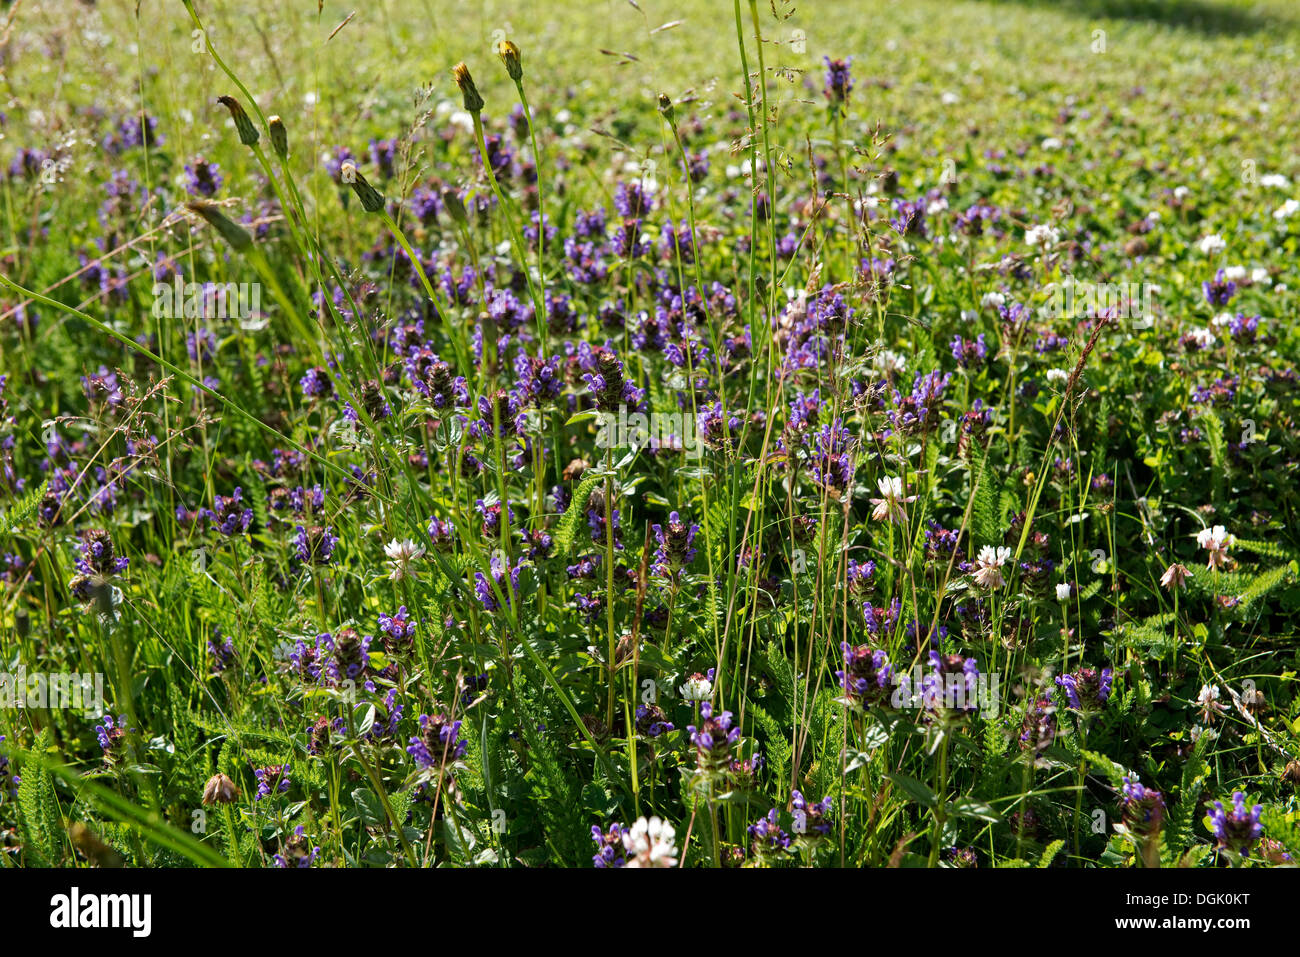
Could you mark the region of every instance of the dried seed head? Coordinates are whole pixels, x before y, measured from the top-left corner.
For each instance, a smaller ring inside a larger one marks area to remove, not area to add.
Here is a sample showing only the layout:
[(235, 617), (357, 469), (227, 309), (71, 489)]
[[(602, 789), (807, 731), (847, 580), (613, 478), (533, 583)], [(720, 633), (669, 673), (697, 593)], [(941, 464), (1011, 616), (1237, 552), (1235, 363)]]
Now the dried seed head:
[(288, 153), (287, 132), (280, 115), (274, 115), (268, 119), (269, 136), (274, 150), (281, 159), (286, 159)]
[(192, 201), (186, 203), (186, 208), (192, 213), (198, 216), (214, 228), (231, 247), (240, 252), (247, 250), (253, 243), (251, 235), (245, 230), (224, 216), (215, 203)]
[(214, 803), (223, 804), (233, 803), (238, 799), (239, 789), (230, 778), (219, 772), (211, 777), (205, 785), (202, 800), (203, 805), (209, 805)]
[(498, 43), (497, 51), (512, 81), (517, 83), (521, 81), (523, 75), (520, 50), (511, 40), (503, 40)]
[(227, 107), (231, 114), (235, 124), (241, 143), (247, 146), (255, 146), (259, 140), (259, 134), (239, 102), (231, 96), (226, 95), (218, 98), (218, 102)]
[(476, 87), (466, 64), (462, 61), (453, 68), (453, 74), (455, 81), (463, 96), (465, 110), (477, 116), (483, 110), (484, 102)]
[(363, 208), (366, 212), (378, 212), (384, 207), (384, 196), (372, 187), (352, 162), (344, 162), (340, 169), (341, 180), (352, 187), (362, 204)]

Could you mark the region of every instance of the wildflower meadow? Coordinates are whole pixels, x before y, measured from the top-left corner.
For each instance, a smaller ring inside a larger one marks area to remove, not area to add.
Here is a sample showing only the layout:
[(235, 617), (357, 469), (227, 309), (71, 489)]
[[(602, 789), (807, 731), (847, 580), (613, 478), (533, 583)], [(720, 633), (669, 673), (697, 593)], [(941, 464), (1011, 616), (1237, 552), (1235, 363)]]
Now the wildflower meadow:
[[(140, 869), (1173, 869), (1210, 875), (1293, 867), (1300, 858), (1300, 328), (1299, 8), (1285, 0), (709, 2), (485, 3), (204, 0), (8, 0), (0, 5), (0, 869)], [(50, 924), (89, 927), (79, 890), (65, 881)]]

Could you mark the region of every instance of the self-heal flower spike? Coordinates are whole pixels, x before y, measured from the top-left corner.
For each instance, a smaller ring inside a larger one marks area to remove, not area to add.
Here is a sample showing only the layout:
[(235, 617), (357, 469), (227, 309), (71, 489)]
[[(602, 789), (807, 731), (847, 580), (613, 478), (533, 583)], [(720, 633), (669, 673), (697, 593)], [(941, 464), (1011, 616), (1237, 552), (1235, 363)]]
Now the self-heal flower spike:
[(339, 170), (343, 182), (351, 187), (358, 197), (364, 210), (368, 212), (378, 212), (384, 208), (384, 196), (370, 184), (352, 162), (344, 162)]
[(1212, 829), (1218, 841), (1218, 847), (1245, 857), (1264, 832), (1260, 818), (1264, 807), (1257, 804), (1250, 808), (1246, 806), (1244, 793), (1236, 790), (1232, 797), (1232, 808), (1226, 811), (1221, 801), (1215, 801), (1214, 809), (1209, 815)]
[(1109, 699), (1113, 676), (1112, 668), (1104, 668), (1099, 671), (1091, 668), (1083, 668), (1076, 672), (1056, 677), (1056, 684), (1063, 689), (1071, 708), (1077, 711), (1090, 711), (1099, 710), (1105, 706)]
[(1147, 788), (1134, 777), (1125, 776), (1122, 780), (1121, 801), (1124, 823), (1129, 831), (1139, 838), (1147, 838), (1155, 836), (1162, 827), (1165, 810), (1165, 803), (1161, 793)]
[(218, 96), (218, 101), (230, 111), (242, 144), (251, 147), (256, 145), (259, 140), (259, 133), (247, 115), (241, 104), (234, 98), (228, 95)]
[(453, 74), (455, 81), (463, 96), (464, 107), (467, 112), (477, 115), (481, 112), (484, 106), (484, 102), (478, 91), (466, 64), (462, 61), (453, 68)]
[(659, 576), (667, 577), (675, 574), (692, 561), (698, 551), (691, 546), (699, 529), (699, 525), (683, 523), (677, 511), (671, 511), (666, 529), (658, 523), (652, 526), (658, 545), (654, 558), (654, 572)]
[(258, 782), (258, 787), (255, 800), (260, 801), (274, 793), (284, 793), (288, 791), (291, 783), (290, 774), (290, 765), (274, 765), (255, 769), (254, 774)]

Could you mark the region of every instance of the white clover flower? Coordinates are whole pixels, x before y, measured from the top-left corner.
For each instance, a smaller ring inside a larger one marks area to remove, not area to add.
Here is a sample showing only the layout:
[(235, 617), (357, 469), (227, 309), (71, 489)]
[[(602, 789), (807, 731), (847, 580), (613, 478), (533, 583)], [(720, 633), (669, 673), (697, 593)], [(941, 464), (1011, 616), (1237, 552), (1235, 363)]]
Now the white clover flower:
[(1058, 138), (1054, 137), (1048, 137), (1043, 139), (1040, 146), (1043, 150), (1059, 150), (1063, 145), (1062, 141)]
[(1220, 702), (1220, 690), (1217, 685), (1203, 684), (1195, 703), (1202, 721), (1208, 725), (1214, 721), (1216, 716), (1226, 710), (1225, 706)]
[(988, 307), (999, 308), (1005, 304), (1006, 298), (1004, 294), (995, 291), (987, 293), (981, 298), (981, 306)]
[(887, 520), (891, 522), (903, 522), (907, 516), (903, 504), (914, 502), (918, 496), (903, 497), (905, 489), (902, 478), (898, 476), (885, 476), (878, 479), (877, 484), (882, 497), (870, 499), (875, 507), (872, 514), (874, 521)]
[(1190, 189), (1185, 186), (1178, 186), (1173, 191), (1174, 197), (1181, 200), (1187, 197), (1190, 193)]
[(399, 581), (410, 574), (409, 564), (424, 555), (425, 549), (416, 545), (412, 540), (408, 539), (400, 541), (394, 539), (383, 547), (391, 568), (389, 578), (394, 581)]
[(977, 569), (974, 575), (975, 582), (984, 588), (993, 589), (999, 588), (1005, 583), (1001, 568), (1011, 558), (1011, 548), (1004, 546), (995, 547), (986, 545), (982, 547), (977, 557)]
[(1213, 347), (1217, 343), (1217, 338), (1211, 330), (1204, 328), (1198, 327), (1191, 330), (1188, 334), (1191, 339), (1202, 349), (1208, 349)]
[(1070, 374), (1067, 370), (1057, 368), (1053, 368), (1046, 371), (1046, 378), (1049, 383), (1062, 383), (1068, 381)]
[(1235, 314), (1228, 312), (1224, 312), (1216, 315), (1211, 319), (1211, 323), (1215, 326), (1221, 328), (1229, 326), (1235, 318)]
[(1058, 600), (1064, 602), (1069, 600), (1072, 594), (1072, 585), (1068, 582), (1059, 583), (1055, 586), (1056, 596)]
[(1197, 243), (1198, 250), (1204, 255), (1209, 256), (1213, 256), (1222, 252), (1227, 248), (1227, 244), (1220, 234), (1208, 234)]
[(1026, 230), (1025, 239), (1026, 244), (1030, 246), (1041, 246), (1057, 244), (1060, 238), (1060, 233), (1057, 228), (1049, 224), (1038, 224)]
[(900, 354), (889, 350), (884, 350), (877, 354), (874, 360), (874, 364), (877, 369), (883, 372), (900, 372), (905, 370), (905, 360)]
[(706, 677), (698, 674), (690, 677), (684, 684), (679, 687), (679, 694), (685, 701), (702, 701), (711, 699), (713, 692), (713, 683)]
[(461, 110), (452, 112), (448, 119), (448, 124), (464, 132), (472, 134), (474, 131), (473, 115), (465, 111)]
[(950, 91), (946, 91), (941, 94), (940, 100), (943, 105), (954, 105), (960, 102), (960, 95)]
[(675, 844), (675, 830), (671, 824), (656, 816), (648, 819), (641, 817), (623, 833), (624, 848), (627, 856), (625, 866), (629, 868), (671, 868), (677, 865), (677, 850)]
[(1291, 185), (1289, 180), (1285, 175), (1279, 174), (1271, 173), (1260, 176), (1259, 185), (1269, 188), (1287, 189)]
[(939, 198), (929, 203), (926, 208), (926, 215), (933, 216), (948, 209), (948, 204), (947, 200), (943, 198)]
[(1272, 215), (1274, 219), (1280, 221), (1288, 219), (1300, 210), (1300, 203), (1294, 199), (1287, 199), (1280, 207), (1273, 211)]
[(1217, 525), (1210, 528), (1202, 529), (1197, 535), (1198, 546), (1208, 550), (1207, 569), (1222, 567), (1228, 560), (1227, 552), (1235, 543), (1235, 536), (1227, 532), (1224, 526)]
[(1247, 271), (1245, 267), (1234, 265), (1223, 268), (1224, 278), (1229, 281), (1236, 282), (1243, 282), (1247, 277)]
[(1269, 271), (1266, 268), (1258, 267), (1251, 270), (1250, 279), (1253, 284), (1264, 285), (1270, 285), (1272, 281)]

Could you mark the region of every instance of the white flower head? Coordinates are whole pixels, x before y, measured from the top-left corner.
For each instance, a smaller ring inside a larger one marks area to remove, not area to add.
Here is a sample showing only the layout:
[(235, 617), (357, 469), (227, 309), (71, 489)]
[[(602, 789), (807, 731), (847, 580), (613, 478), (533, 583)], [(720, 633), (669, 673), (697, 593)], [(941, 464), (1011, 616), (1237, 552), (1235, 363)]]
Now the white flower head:
[(677, 850), (675, 844), (675, 830), (671, 824), (656, 816), (649, 819), (642, 817), (623, 833), (624, 848), (627, 856), (625, 866), (629, 868), (671, 868), (677, 865)]
[(1247, 277), (1247, 271), (1245, 267), (1237, 265), (1224, 267), (1224, 279), (1234, 282), (1243, 282)]
[(1262, 187), (1271, 188), (1287, 189), (1290, 185), (1290, 181), (1285, 175), (1273, 173), (1260, 176), (1259, 183)]
[(981, 306), (988, 307), (998, 308), (1005, 304), (1006, 300), (1005, 295), (999, 292), (988, 292), (981, 299)]
[(1269, 285), (1272, 281), (1269, 271), (1265, 268), (1261, 267), (1257, 267), (1251, 270), (1250, 277), (1252, 284), (1263, 285)]
[(1224, 526), (1217, 525), (1210, 528), (1202, 529), (1197, 535), (1198, 546), (1208, 550), (1207, 568), (1212, 569), (1221, 567), (1227, 563), (1228, 559), (1227, 552), (1235, 543), (1235, 536), (1227, 532)]
[(425, 549), (418, 546), (411, 539), (401, 540), (394, 539), (383, 547), (391, 568), (389, 578), (394, 581), (399, 581), (410, 574), (409, 564), (424, 555)]
[(686, 701), (702, 701), (711, 699), (713, 692), (713, 682), (705, 676), (696, 674), (688, 678), (684, 684), (679, 687), (679, 694)]
[(1060, 231), (1055, 227), (1049, 224), (1040, 224), (1026, 229), (1025, 240), (1026, 244), (1032, 247), (1053, 245), (1060, 241)]
[(1288, 219), (1300, 210), (1300, 203), (1294, 199), (1287, 199), (1282, 205), (1273, 211), (1272, 215), (1275, 220), (1282, 221)]
[(1056, 596), (1058, 600), (1063, 602), (1069, 600), (1072, 594), (1072, 585), (1068, 582), (1059, 583), (1055, 586)]
[(1068, 381), (1070, 374), (1067, 370), (1057, 368), (1053, 368), (1046, 371), (1046, 378), (1049, 383), (1059, 383)]
[(1227, 248), (1227, 243), (1219, 234), (1215, 233), (1203, 237), (1197, 244), (1197, 248), (1203, 255), (1210, 256), (1217, 255), (1222, 252)]
[(1005, 581), (1002, 572), (1002, 566), (1011, 558), (1011, 548), (1004, 546), (995, 547), (986, 545), (981, 548), (976, 560), (977, 568), (974, 574), (975, 581), (982, 587), (990, 589), (996, 589), (1001, 587)]
[(902, 478), (898, 476), (882, 476), (877, 483), (882, 498), (871, 498), (871, 503), (875, 506), (872, 516), (875, 521), (903, 522), (906, 517), (906, 511), (903, 505), (916, 501), (916, 496), (904, 497), (905, 488)]
[(1062, 141), (1058, 138), (1054, 137), (1047, 137), (1041, 141), (1040, 147), (1044, 150), (1059, 150), (1063, 145)]

